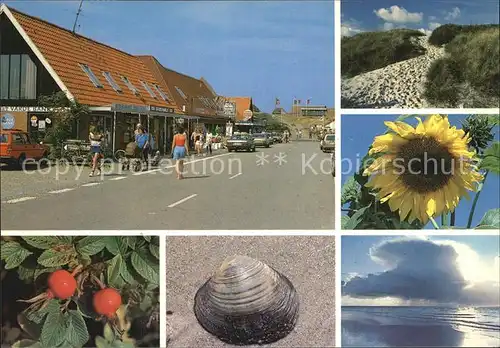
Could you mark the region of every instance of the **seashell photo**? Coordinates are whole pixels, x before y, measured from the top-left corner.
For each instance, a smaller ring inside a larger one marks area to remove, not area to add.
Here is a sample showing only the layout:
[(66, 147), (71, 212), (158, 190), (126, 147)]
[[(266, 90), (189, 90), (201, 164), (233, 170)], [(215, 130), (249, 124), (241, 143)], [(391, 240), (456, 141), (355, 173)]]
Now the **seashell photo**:
[(316, 237), (312, 236), (292, 237), (246, 237), (218, 236), (214, 237), (167, 237), (167, 292), (167, 347), (203, 346), (208, 347), (254, 346), (276, 347), (335, 347), (335, 286), (334, 237)]

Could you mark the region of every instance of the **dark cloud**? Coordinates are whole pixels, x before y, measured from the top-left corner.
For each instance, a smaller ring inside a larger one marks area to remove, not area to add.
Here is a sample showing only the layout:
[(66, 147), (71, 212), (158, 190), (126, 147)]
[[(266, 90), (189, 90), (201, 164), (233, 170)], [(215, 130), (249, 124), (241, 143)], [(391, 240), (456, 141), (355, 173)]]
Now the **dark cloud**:
[(398, 239), (385, 242), (370, 249), (371, 258), (390, 269), (380, 274), (369, 274), (365, 276), (357, 276), (344, 283), (342, 289), (343, 295), (361, 298), (394, 297), (406, 300), (415, 300), (434, 301), (440, 303), (494, 303), (498, 302), (500, 288), (494, 288), (491, 283), (480, 287), (471, 287), (462, 275), (457, 263), (458, 254), (453, 246), (434, 243), (429, 240), (405, 239)]

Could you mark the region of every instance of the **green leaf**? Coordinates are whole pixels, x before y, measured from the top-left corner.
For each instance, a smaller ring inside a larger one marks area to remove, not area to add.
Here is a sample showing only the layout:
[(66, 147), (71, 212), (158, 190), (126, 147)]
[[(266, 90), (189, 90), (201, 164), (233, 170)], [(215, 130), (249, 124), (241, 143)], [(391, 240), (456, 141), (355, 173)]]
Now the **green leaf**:
[(67, 253), (50, 249), (43, 252), (39, 257), (37, 261), (43, 266), (48, 267), (54, 267), (66, 265), (71, 260), (74, 255)]
[(346, 215), (342, 215), (341, 218), (341, 229), (345, 229), (345, 226), (350, 219), (350, 217)]
[(122, 261), (121, 266), (120, 273), (124, 281), (129, 284), (133, 284), (137, 283), (132, 274), (129, 270), (129, 266), (127, 261), (125, 260)]
[(159, 259), (160, 258), (159, 253), (159, 246), (151, 243), (150, 245), (149, 243), (149, 250), (152, 255), (157, 259)]
[(130, 342), (114, 341), (111, 346), (111, 348), (135, 348), (134, 344)]
[(96, 348), (111, 348), (109, 344), (103, 337), (99, 336), (98, 335), (95, 339)]
[(123, 237), (115, 236), (107, 236), (106, 239), (106, 249), (114, 255), (121, 254), (125, 254), (128, 249), (128, 244), (124, 241)]
[(500, 229), (500, 208), (494, 208), (496, 209), (491, 209), (487, 211), (476, 228), (477, 229), (496, 229), (496, 230)]
[(39, 268), (35, 269), (33, 277), (35, 281), (41, 275), (45, 273), (50, 273), (55, 271), (59, 269), (58, 267), (50, 267), (48, 268)]
[(32, 340), (27, 339), (23, 339), (14, 343), (12, 346), (12, 348), (42, 348), (42, 346), (39, 342)]
[(59, 239), (62, 244), (64, 244), (69, 245), (73, 243), (73, 236), (58, 236), (55, 238)]
[(77, 251), (82, 254), (90, 256), (98, 253), (103, 250), (106, 245), (107, 239), (100, 236), (88, 236), (80, 240), (77, 245)]
[(31, 311), (26, 313), (26, 316), (28, 320), (33, 322), (37, 324), (41, 324), (47, 314), (52, 313), (60, 313), (60, 310), (59, 301), (55, 299), (51, 299), (45, 307), (37, 311)]
[(148, 243), (151, 242), (151, 236), (149, 235), (144, 235), (143, 237)]
[(36, 265), (31, 265), (27, 267), (21, 264), (17, 270), (18, 274), (20, 280), (32, 282), (34, 278), (35, 269)]
[(5, 270), (13, 269), (19, 266), (27, 257), (33, 253), (22, 247), (19, 243), (15, 242), (7, 242), (1, 246), (1, 257), (5, 262)]
[(357, 211), (350, 217), (349, 221), (345, 224), (344, 229), (347, 230), (352, 230), (356, 228), (362, 220), (365, 212), (372, 205), (368, 205), (368, 206), (362, 208)]
[(122, 258), (121, 254), (118, 254), (109, 261), (107, 271), (107, 281), (109, 285), (114, 286), (117, 280), (120, 275), (121, 271)]
[(46, 347), (55, 347), (59, 345), (64, 342), (66, 336), (67, 324), (68, 317), (59, 311), (49, 312), (43, 326), (40, 338), (41, 343)]
[(104, 327), (104, 339), (109, 342), (113, 342), (115, 339), (114, 333), (112, 328), (111, 327), (109, 323), (106, 323)]
[(485, 150), (483, 159), (480, 164), (480, 169), (488, 170), (496, 174), (500, 174), (500, 141), (495, 141), (497, 142), (493, 142), (489, 148)]
[(344, 184), (342, 187), (341, 198), (341, 204), (342, 206), (349, 202), (349, 201), (356, 200), (356, 199), (358, 195), (358, 191), (360, 187), (356, 180), (355, 180), (354, 176), (351, 176)]
[(72, 345), (77, 347), (81, 347), (90, 339), (86, 325), (84, 319), (79, 311), (73, 310), (69, 310), (69, 323), (66, 335), (66, 340)]
[(59, 240), (58, 239), (53, 237), (53, 236), (48, 237), (38, 236), (25, 236), (21, 238), (29, 245), (38, 249), (49, 249), (59, 244)]
[(158, 261), (153, 259), (143, 252), (142, 253), (134, 252), (131, 256), (131, 262), (135, 270), (145, 279), (150, 282), (154, 284), (159, 285), (159, 268)]
[(151, 241), (151, 243), (159, 246), (160, 245), (160, 241), (159, 236), (152, 236)]
[(500, 115), (488, 115), (488, 122), (489, 126), (494, 127), (499, 126), (500, 124)]
[(42, 325), (41, 323), (36, 323), (32, 321), (29, 320), (26, 314), (26, 312), (21, 312), (21, 313), (17, 315), (17, 322), (20, 328), (31, 338), (37, 340), (39, 339), (41, 333)]
[(126, 237), (121, 237), (124, 241), (131, 249), (135, 249), (135, 248), (137, 241), (137, 237), (135, 236), (128, 236)]

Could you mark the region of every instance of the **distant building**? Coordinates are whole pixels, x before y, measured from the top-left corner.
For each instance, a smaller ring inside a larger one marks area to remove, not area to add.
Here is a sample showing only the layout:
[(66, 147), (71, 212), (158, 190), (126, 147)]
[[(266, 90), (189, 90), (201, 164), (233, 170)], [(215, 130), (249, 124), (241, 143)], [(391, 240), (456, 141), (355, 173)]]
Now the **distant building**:
[(275, 108), (272, 112), (272, 115), (286, 115), (287, 113), (285, 109), (280, 107)]
[(326, 117), (327, 118), (330, 116), (334, 116), (334, 108), (329, 108), (325, 105), (300, 105), (296, 104), (292, 106), (292, 110), (289, 114), (296, 116)]

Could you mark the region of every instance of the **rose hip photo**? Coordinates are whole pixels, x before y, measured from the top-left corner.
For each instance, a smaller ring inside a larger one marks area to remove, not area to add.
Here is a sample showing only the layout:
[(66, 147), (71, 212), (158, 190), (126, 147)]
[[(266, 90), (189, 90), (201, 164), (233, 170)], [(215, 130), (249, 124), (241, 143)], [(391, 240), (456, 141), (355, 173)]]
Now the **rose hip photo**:
[(159, 347), (159, 236), (25, 236), (21, 237), (5, 236), (1, 240), (1, 269), (2, 347), (122, 347)]

